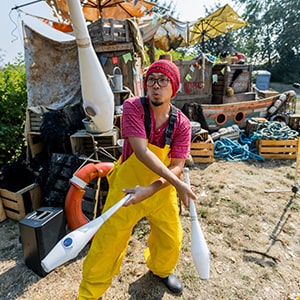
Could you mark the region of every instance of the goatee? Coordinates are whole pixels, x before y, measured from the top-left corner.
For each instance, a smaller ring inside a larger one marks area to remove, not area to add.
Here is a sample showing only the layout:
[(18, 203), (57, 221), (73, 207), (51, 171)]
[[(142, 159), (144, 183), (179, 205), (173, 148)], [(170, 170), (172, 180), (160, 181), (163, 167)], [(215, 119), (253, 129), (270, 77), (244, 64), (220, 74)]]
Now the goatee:
[(157, 102), (151, 101), (152, 105), (157, 107), (162, 105), (164, 103), (162, 102)]

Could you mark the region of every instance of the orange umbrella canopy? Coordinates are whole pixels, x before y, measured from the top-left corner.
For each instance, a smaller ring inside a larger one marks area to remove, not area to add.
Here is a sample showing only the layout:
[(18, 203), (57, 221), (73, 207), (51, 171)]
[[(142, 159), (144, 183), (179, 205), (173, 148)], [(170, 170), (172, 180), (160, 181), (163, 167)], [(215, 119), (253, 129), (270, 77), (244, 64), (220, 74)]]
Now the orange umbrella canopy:
[[(111, 0), (80, 0), (83, 8), (83, 12), (86, 20), (92, 22), (101, 18), (111, 18), (119, 20), (124, 20), (128, 18), (135, 17), (139, 18), (143, 16), (146, 12), (150, 10), (156, 5), (144, 0), (135, 1)], [(46, 0), (47, 4), (51, 7), (54, 12), (54, 15), (62, 22), (67, 23), (71, 23), (68, 7), (66, 0)]]
[(243, 27), (249, 24), (241, 18), (227, 3), (226, 5), (220, 8), (208, 16), (204, 18), (200, 18), (195, 21), (190, 27), (190, 41), (189, 39), (191, 45), (199, 43), (202, 43), (207, 40), (212, 39), (220, 35), (225, 34), (242, 27)]

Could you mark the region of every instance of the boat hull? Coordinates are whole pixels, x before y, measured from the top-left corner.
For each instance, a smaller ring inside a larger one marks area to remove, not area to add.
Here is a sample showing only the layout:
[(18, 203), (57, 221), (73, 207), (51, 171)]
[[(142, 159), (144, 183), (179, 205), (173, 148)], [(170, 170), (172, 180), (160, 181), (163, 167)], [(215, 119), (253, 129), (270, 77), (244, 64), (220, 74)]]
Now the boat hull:
[(276, 96), (267, 98), (242, 102), (231, 103), (223, 104), (201, 104), (203, 114), (210, 130), (217, 130), (224, 127), (228, 127), (237, 124), (241, 128), (245, 128), (247, 120), (256, 117), (264, 118), (267, 116), (269, 107), (271, 107), (277, 99), (278, 97)]

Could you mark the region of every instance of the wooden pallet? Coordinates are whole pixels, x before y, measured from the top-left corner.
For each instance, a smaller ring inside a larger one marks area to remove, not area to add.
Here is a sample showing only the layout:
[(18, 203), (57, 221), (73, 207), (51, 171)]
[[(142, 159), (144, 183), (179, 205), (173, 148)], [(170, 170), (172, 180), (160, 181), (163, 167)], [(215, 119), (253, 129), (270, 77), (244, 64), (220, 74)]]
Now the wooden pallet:
[(257, 141), (257, 146), (260, 157), (261, 156), (267, 159), (296, 159), (297, 155), (297, 153), (298, 139), (284, 140), (265, 140), (261, 139)]
[(214, 160), (214, 143), (210, 136), (209, 136), (208, 140), (204, 142), (191, 143), (190, 146), (190, 153), (195, 163), (212, 163)]
[(40, 207), (41, 197), (41, 190), (39, 185), (36, 184), (32, 184), (16, 192), (14, 192), (4, 189), (0, 189), (0, 201), (2, 201), (3, 207), (5, 211), (7, 217), (18, 221), (25, 217), (25, 215), (31, 211), (35, 210)]

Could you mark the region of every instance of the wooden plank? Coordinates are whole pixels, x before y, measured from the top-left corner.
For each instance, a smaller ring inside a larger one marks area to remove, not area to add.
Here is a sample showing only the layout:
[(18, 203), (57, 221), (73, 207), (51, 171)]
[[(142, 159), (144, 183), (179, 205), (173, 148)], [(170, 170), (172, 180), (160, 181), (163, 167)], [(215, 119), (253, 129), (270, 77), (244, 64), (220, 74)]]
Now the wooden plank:
[(297, 145), (297, 141), (296, 139), (290, 140), (265, 140), (261, 139), (260, 141), (260, 145), (263, 146), (275, 146), (273, 145), (280, 146), (285, 146), (290, 145), (295, 146)]
[(2, 200), (0, 198), (0, 222), (4, 221), (7, 217), (6, 213), (3, 206)]
[(20, 196), (20, 195), (14, 192), (12, 192), (6, 189), (0, 189), (0, 197), (2, 197), (6, 199), (11, 199), (13, 201), (17, 202), (19, 200)]
[(277, 153), (275, 154), (267, 153), (263, 153), (259, 155), (263, 156), (266, 159), (295, 159), (296, 157), (297, 156), (290, 153), (286, 154), (281, 154)]
[(131, 43), (118, 43), (120, 44), (108, 45), (95, 45), (94, 47), (95, 51), (100, 53), (105, 52), (121, 51), (125, 51), (133, 50), (133, 44)]
[(212, 163), (214, 160), (214, 158), (210, 157), (193, 157), (193, 161), (196, 163)]

